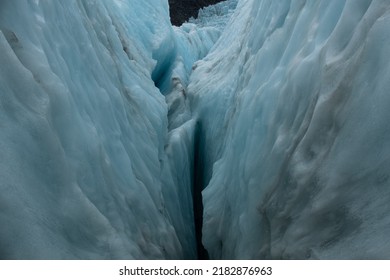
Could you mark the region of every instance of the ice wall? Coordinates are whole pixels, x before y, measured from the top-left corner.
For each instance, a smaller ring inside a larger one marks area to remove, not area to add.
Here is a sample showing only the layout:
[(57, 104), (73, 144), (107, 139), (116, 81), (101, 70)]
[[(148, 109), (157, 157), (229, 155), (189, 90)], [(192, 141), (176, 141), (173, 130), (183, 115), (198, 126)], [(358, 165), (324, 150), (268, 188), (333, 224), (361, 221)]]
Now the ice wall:
[(225, 27), (226, 23), (234, 12), (238, 2), (238, 0), (226, 0), (219, 3), (212, 5), (207, 6), (199, 9), (198, 14), (196, 18), (192, 17), (187, 21), (190, 23), (196, 24), (198, 27), (207, 26)]
[(180, 27), (172, 27), (169, 21), (167, 0), (117, 0), (24, 1), (6, 1), (0, 4), (0, 121), (1, 125), (0, 156), (0, 258), (49, 259), (120, 259), (159, 259), (163, 258), (196, 259), (201, 237), (201, 220), (193, 218), (202, 212), (195, 204), (201, 204), (200, 190), (194, 191), (197, 133), (196, 119), (192, 119), (187, 93), (187, 86), (193, 63), (205, 57), (219, 37), (231, 13), (231, 9), (206, 16), (212, 21), (198, 25), (188, 23)]
[[(179, 233), (179, 239), (183, 247), (190, 247), (195, 238), (198, 250), (191, 258), (207, 258), (207, 254), (201, 244), (202, 216), (203, 211), (201, 193), (203, 187), (202, 156), (199, 152), (203, 134), (197, 118), (193, 118), (190, 103), (190, 97), (187, 89), (190, 76), (195, 62), (205, 57), (213, 47), (223, 31), (233, 12), (237, 0), (230, 0), (219, 3), (217, 9), (207, 8), (199, 17), (199, 23), (185, 23), (179, 27), (174, 27), (176, 54), (175, 58), (163, 78), (159, 81), (158, 85), (161, 91), (165, 96), (168, 107), (168, 139), (164, 149), (168, 159), (164, 165), (163, 180), (163, 195), (168, 198), (166, 206), (170, 213), (183, 212), (181, 217), (175, 217), (172, 221), (175, 228)], [(194, 211), (182, 211), (190, 206)]]
[(164, 149), (168, 136), (167, 103), (152, 79), (159, 79), (176, 55), (174, 34), (169, 22), (167, 1), (159, 0), (139, 1), (135, 0), (93, 1), (18, 1), (0, 2), (0, 188), (0, 258), (49, 259), (80, 258), (84, 259), (121, 258), (131, 259), (196, 258), (195, 240), (187, 237), (187, 245), (179, 242), (192, 233), (190, 224), (182, 233), (173, 228), (172, 221), (192, 214), (192, 204), (181, 204), (183, 208), (170, 207), (175, 211), (169, 214), (166, 206), (168, 198), (163, 196), (163, 172), (167, 156)]
[(239, 1), (236, 13), (212, 52), (202, 61), (195, 64), (188, 88), (194, 115), (202, 126), (203, 136), (202, 150), (205, 174), (203, 242), (212, 258), (235, 259), (269, 258), (282, 259), (296, 258), (367, 259), (390, 258), (390, 184), (389, 180), (390, 148), (390, 110), (390, 64), (387, 58), (390, 53), (390, 3), (386, 0), (333, 0), (315, 1), (293, 0), (278, 1), (266, 0)]
[[(203, 257), (201, 239), (211, 258), (236, 259), (269, 258), (365, 258), (390, 258), (389, 178), (390, 150), (387, 143), (390, 139), (389, 111), (390, 65), (386, 58), (390, 52), (390, 3), (386, 0), (282, 0), (230, 0), (199, 12), (201, 17), (174, 29), (170, 24), (167, 0), (111, 0), (27, 1), (0, 1), (0, 258), (49, 259), (133, 259), (192, 258)], [(199, 200), (202, 188), (204, 209)]]
[(206, 8), (199, 12), (199, 17), (191, 22), (187, 22), (179, 27), (174, 26), (176, 49), (176, 55), (165, 76), (158, 84), (161, 91), (166, 97), (169, 109), (169, 130), (176, 128), (190, 119), (191, 119), (191, 110), (188, 101), (188, 92), (187, 88), (190, 76), (195, 62), (204, 58), (210, 51), (220, 36), (231, 17), (236, 6), (238, 0), (228, 0)]

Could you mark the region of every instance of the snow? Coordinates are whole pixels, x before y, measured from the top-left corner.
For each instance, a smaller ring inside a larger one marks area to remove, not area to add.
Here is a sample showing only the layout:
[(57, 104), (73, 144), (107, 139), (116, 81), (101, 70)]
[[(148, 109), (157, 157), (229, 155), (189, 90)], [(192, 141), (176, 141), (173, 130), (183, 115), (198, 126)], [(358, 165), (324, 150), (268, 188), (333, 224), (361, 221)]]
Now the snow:
[[(301, 0), (230, 0), (202, 9), (197, 17), (177, 28), (170, 25), (167, 0), (104, 0), (98, 1), (70, 0), (65, 4), (60, 1), (3, 1), (0, 5), (0, 225), (0, 259), (195, 259), (200, 256), (200, 226), (203, 207), (202, 242), (212, 259), (388, 259), (390, 250), (389, 188), (390, 140), (389, 110), (390, 64), (386, 58), (390, 52), (390, 5), (387, 0), (360, 1), (350, 0), (305, 1)], [(196, 199), (203, 189), (203, 206)]]

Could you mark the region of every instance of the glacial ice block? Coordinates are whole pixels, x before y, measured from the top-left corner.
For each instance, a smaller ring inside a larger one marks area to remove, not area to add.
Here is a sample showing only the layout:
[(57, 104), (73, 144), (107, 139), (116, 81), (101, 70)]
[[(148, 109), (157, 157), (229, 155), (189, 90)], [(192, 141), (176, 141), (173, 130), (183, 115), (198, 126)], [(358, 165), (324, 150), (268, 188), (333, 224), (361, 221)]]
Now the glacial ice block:
[[(163, 58), (175, 52), (175, 46), (168, 43), (174, 41), (166, 1), (155, 0), (145, 1), (81, 1), (5, 1), (0, 4), (0, 127), (0, 192), (0, 257), (7, 259), (123, 259), (147, 259), (184, 258), (186, 251), (194, 251), (194, 247), (183, 248), (167, 212), (162, 192), (162, 164), (166, 159), (164, 148), (167, 136), (167, 106), (163, 96), (155, 86), (151, 75), (164, 66)], [(185, 211), (176, 211), (178, 216)]]
[(189, 91), (193, 113), (201, 122), (205, 132), (205, 163), (207, 186), (203, 193), (204, 211), (203, 242), (211, 258), (236, 259), (390, 259), (390, 220), (389, 215), (390, 183), (389, 179), (390, 147), (389, 107), (390, 103), (390, 64), (387, 58), (390, 53), (390, 5), (388, 1), (292, 1), (250, 0), (239, 2), (236, 12), (213, 50), (203, 61), (199, 62), (190, 79)]

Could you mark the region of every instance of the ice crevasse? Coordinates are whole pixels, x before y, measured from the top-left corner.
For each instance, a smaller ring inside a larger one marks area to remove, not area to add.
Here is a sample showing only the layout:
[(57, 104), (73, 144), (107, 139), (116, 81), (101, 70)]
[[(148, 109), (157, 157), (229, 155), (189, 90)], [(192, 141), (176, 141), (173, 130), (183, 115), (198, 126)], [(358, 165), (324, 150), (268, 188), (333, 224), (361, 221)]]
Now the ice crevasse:
[(387, 57), (390, 52), (390, 3), (386, 0), (332, 0), (328, 1), (282, 0), (231, 0), (203, 10), (198, 19), (173, 28), (169, 21), (168, 0), (73, 0), (65, 1), (30, 1), (2, 1), (0, 8), (0, 258), (9, 259), (122, 259), (168, 259), (197, 258), (204, 247), (210, 258), (219, 259), (388, 259), (390, 250), (390, 122), (390, 64)]

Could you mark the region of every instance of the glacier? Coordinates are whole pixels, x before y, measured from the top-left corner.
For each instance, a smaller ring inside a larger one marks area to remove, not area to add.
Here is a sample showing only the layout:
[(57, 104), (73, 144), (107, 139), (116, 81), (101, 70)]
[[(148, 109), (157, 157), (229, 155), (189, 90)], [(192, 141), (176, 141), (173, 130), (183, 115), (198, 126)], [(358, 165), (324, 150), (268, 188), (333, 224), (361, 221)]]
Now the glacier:
[(168, 3), (158, 1), (119, 1), (3, 1), (0, 8), (1, 44), (1, 168), (1, 212), (0, 249), (2, 258), (52, 259), (163, 258), (180, 258), (186, 256), (165, 210), (161, 176), (165, 142), (167, 135), (167, 108), (164, 98), (152, 81), (170, 61), (174, 47), (168, 13)]
[(0, 259), (390, 259), (390, 169), (390, 128), (389, 121), (390, 63), (386, 58), (390, 51), (390, 3), (386, 0), (229, 0), (200, 10), (198, 18), (190, 20), (179, 27), (170, 25), (168, 0), (114, 0), (24, 1), (17, 0), (0, 2)]

